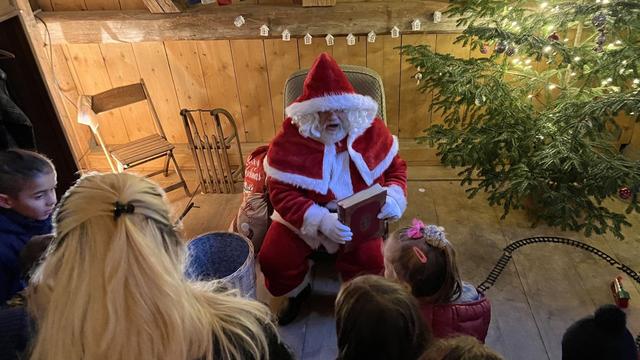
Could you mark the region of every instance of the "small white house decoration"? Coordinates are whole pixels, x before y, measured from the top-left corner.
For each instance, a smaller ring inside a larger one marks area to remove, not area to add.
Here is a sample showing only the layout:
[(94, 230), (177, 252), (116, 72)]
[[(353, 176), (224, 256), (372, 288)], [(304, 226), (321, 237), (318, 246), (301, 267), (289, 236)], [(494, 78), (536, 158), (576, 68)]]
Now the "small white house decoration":
[(290, 31), (287, 29), (285, 29), (282, 33), (282, 40), (285, 41), (290, 41), (291, 35)]
[(398, 38), (400, 35), (400, 29), (396, 26), (394, 26), (391, 30), (391, 37), (394, 38)]
[(234, 24), (236, 27), (240, 27), (245, 24), (245, 20), (243, 16), (237, 16), (234, 20)]
[(376, 33), (374, 31), (370, 31), (367, 36), (367, 41), (370, 43), (374, 43), (376, 39)]
[(304, 43), (305, 45), (309, 45), (312, 44), (312, 37), (308, 32), (304, 37)]
[(327, 46), (333, 46), (334, 44), (335, 39), (334, 38), (331, 34), (327, 34), (325, 38), (325, 39)]
[(355, 45), (356, 41), (356, 37), (351, 33), (346, 37), (347, 45), (351, 46)]
[(421, 21), (418, 19), (416, 19), (411, 23), (412, 31), (420, 31), (421, 29)]
[(260, 35), (263, 36), (269, 36), (269, 31), (270, 31), (269, 27), (265, 24), (263, 24), (260, 28)]
[(442, 20), (442, 13), (439, 11), (435, 11), (433, 14), (433, 22), (436, 23), (440, 23)]

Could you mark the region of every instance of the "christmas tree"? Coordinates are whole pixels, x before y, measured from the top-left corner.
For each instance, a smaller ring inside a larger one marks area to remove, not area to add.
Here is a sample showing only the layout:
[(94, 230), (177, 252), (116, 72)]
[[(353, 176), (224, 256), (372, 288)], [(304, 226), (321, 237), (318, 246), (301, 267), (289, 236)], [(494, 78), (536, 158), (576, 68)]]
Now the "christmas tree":
[[(626, 116), (638, 122), (640, 113), (640, 1), (619, 0), (549, 1), (534, 3), (529, 1), (451, 0), (446, 15), (458, 17), (458, 25), (465, 30), (455, 41), (482, 55), (465, 59), (436, 53), (426, 45), (403, 46), (400, 51), (415, 68), (419, 92), (433, 92), (432, 110), (443, 113), (443, 123), (430, 126), (419, 140), (437, 146), (443, 165), (465, 168), (461, 173), (469, 198), (481, 191), (487, 192), (489, 204), (504, 207), (503, 218), (512, 209), (527, 207), (535, 217), (535, 223), (541, 222), (590, 235), (611, 232), (622, 239), (621, 226), (630, 226), (625, 214), (640, 212), (637, 193), (640, 182), (640, 161), (623, 157), (616, 140), (621, 130), (616, 121)], [(616, 212), (606, 206), (607, 199), (619, 196), (629, 201), (625, 212)]]

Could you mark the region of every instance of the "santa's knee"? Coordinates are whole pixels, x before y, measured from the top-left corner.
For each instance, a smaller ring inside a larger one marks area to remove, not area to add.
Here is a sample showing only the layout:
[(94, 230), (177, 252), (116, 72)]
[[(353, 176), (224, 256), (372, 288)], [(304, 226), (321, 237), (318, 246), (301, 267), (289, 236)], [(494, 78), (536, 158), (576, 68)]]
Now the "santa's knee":
[(370, 240), (341, 254), (338, 258), (336, 265), (342, 277), (345, 281), (357, 276), (367, 274), (382, 274), (384, 270), (384, 262), (381, 245), (383, 240), (379, 239), (377, 240)]
[(303, 277), (308, 268), (307, 257), (311, 251), (305, 243), (297, 235), (280, 223), (273, 223), (266, 234), (264, 242), (258, 256), (258, 260), (262, 271), (266, 277)]

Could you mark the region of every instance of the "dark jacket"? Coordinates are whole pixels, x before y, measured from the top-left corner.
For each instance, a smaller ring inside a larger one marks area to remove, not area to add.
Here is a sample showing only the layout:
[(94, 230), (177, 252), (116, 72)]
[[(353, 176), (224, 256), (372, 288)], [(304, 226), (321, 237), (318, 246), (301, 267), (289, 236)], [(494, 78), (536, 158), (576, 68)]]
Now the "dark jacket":
[[(272, 360), (293, 360), (294, 358), (291, 351), (288, 347), (282, 340), (272, 327), (264, 325), (264, 330), (266, 338), (268, 343), (269, 359)], [(241, 355), (243, 359), (250, 360), (260, 360), (254, 358), (249, 355), (248, 351), (241, 351)], [(221, 359), (222, 357), (219, 349), (214, 343), (214, 359)]]
[(23, 216), (11, 210), (0, 209), (0, 306), (25, 287), (21, 274), (20, 261), (20, 253), (26, 244), (33, 236), (48, 234), (52, 232), (51, 218), (44, 220), (34, 220)]
[(13, 147), (18, 147), (28, 149), (35, 149), (35, 143), (32, 125), (29, 119), (24, 113), (11, 99), (7, 87), (7, 76), (5, 72), (0, 69), (0, 150), (7, 149)]
[(12, 308), (0, 308), (0, 360), (13, 360), (20, 359), (26, 350), (29, 339), (30, 332), (29, 319), (26, 308), (23, 306)]
[(490, 303), (484, 294), (479, 293), (479, 299), (474, 301), (462, 303), (432, 304), (421, 301), (420, 306), (425, 320), (431, 327), (434, 337), (439, 338), (445, 338), (454, 336), (459, 334), (472, 336), (484, 343), (490, 322), (491, 316), (491, 308)]

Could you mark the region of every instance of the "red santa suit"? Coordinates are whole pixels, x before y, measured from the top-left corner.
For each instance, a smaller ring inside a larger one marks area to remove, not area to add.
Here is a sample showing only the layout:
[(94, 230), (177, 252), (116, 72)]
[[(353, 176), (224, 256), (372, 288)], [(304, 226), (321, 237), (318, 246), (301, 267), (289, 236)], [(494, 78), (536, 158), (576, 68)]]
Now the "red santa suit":
[[(321, 220), (329, 211), (327, 205), (378, 183), (387, 189), (387, 202), (394, 202), (401, 215), (406, 207), (406, 164), (398, 155), (398, 142), (377, 114), (377, 103), (370, 97), (356, 94), (345, 75), (334, 60), (328, 54), (322, 54), (311, 68), (304, 83), (302, 96), (286, 108), (287, 117), (280, 132), (272, 141), (264, 163), (270, 200), (274, 209), (273, 222), (268, 231), (259, 254), (259, 260), (267, 288), (274, 296), (296, 296), (308, 283), (309, 263), (308, 256), (321, 246), (330, 253), (338, 252), (336, 266), (345, 281), (359, 274), (380, 274), (383, 270), (382, 239), (360, 239), (346, 248), (331, 240), (320, 231)], [(349, 127), (347, 137), (334, 144), (327, 144), (308, 136), (309, 127), (318, 121), (317, 112), (341, 109), (349, 114)]]

